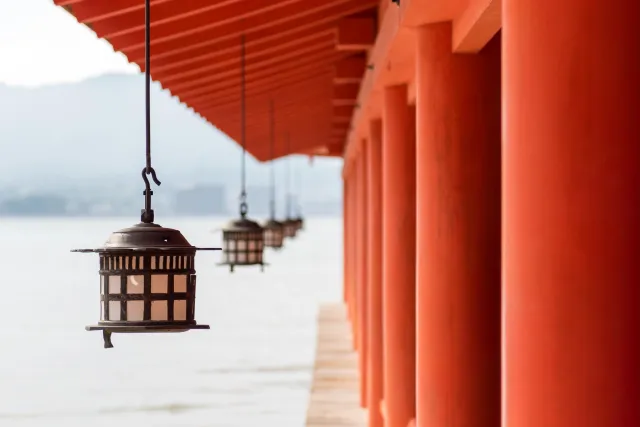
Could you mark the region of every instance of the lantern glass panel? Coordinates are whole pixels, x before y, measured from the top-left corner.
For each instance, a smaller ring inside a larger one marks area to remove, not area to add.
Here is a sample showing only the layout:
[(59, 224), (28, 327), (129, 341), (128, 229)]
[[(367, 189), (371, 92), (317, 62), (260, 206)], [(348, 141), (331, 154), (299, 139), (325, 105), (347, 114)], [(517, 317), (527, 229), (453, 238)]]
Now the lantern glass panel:
[(186, 300), (178, 300), (174, 301), (174, 320), (179, 321), (183, 321), (187, 319), (187, 307)]
[(136, 300), (134, 301), (126, 301), (127, 307), (127, 320), (132, 321), (144, 321), (144, 302)]
[(109, 293), (112, 294), (120, 294), (121, 290), (121, 276), (120, 276), (112, 275), (114, 276), (109, 276), (108, 280), (109, 284)]
[(132, 275), (127, 277), (127, 288), (126, 290), (127, 294), (142, 294), (144, 291), (144, 275)]
[(109, 301), (109, 306), (108, 304), (109, 312), (109, 316), (108, 320), (113, 321), (121, 320), (121, 306), (120, 301)]
[(151, 274), (151, 294), (164, 294), (168, 293), (168, 275), (164, 274)]
[(151, 306), (151, 321), (168, 321), (168, 301), (159, 300), (157, 301), (152, 301)]
[(180, 293), (185, 292), (187, 292), (187, 276), (185, 275), (175, 275), (174, 278), (174, 292)]

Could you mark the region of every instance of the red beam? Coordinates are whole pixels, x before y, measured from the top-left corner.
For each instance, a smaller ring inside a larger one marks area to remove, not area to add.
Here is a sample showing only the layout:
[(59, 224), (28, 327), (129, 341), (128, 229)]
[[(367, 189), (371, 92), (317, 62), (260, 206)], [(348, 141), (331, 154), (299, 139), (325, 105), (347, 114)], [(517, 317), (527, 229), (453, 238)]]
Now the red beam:
[[(236, 79), (238, 86), (240, 81), (240, 70), (238, 69), (221, 72), (183, 83), (166, 86), (174, 92), (183, 91), (201, 90), (204, 86), (225, 80), (230, 82)], [(274, 61), (268, 60), (258, 63), (251, 64), (246, 67), (246, 77), (247, 81), (251, 80), (257, 76), (266, 72), (273, 74), (277, 71), (278, 73), (293, 72), (301, 66), (299, 61), (290, 61), (282, 62), (282, 58), (277, 58), (280, 62), (274, 64)], [(316, 55), (309, 55), (304, 58), (305, 66), (311, 63), (321, 67), (332, 63), (336, 56), (335, 52), (324, 49), (319, 51)]]
[[(235, 48), (237, 37), (241, 34), (245, 34), (247, 48), (261, 41), (266, 42), (284, 37), (288, 40), (302, 37), (310, 32), (320, 32), (328, 28), (336, 28), (338, 18), (355, 10), (363, 9), (361, 5), (341, 5), (299, 18), (293, 25), (289, 22), (278, 23), (262, 28), (247, 28), (245, 32), (236, 32), (224, 34), (212, 39), (204, 38), (189, 40), (176, 44), (176, 49), (160, 53), (155, 48), (151, 52), (151, 56), (154, 70), (162, 69), (166, 66), (183, 65), (207, 55), (214, 55), (227, 49)], [(144, 49), (139, 49), (137, 53), (130, 54), (129, 58), (140, 66), (144, 66)]]
[[(333, 72), (330, 68), (316, 62), (311, 62), (295, 69), (282, 72), (278, 70), (268, 70), (263, 74), (260, 75), (252, 74), (246, 83), (246, 90), (267, 90), (273, 88), (274, 90), (292, 84), (306, 80), (310, 81), (319, 76), (333, 76)], [(239, 78), (231, 79), (227, 78), (204, 84), (197, 88), (188, 91), (184, 90), (180, 92), (180, 98), (186, 100), (197, 98), (214, 96), (217, 94), (225, 91), (229, 93), (233, 90), (239, 93)]]
[[(204, 13), (186, 19), (182, 19), (157, 26), (152, 32), (151, 48), (162, 50), (165, 43), (176, 41), (182, 44), (202, 41), (214, 37), (223, 37), (230, 34), (239, 35), (245, 33), (248, 28), (255, 27), (266, 28), (273, 25), (277, 22), (293, 22), (300, 16), (331, 7), (336, 4), (352, 2), (356, 0), (281, 0), (277, 2), (270, 0), (245, 0), (240, 4), (235, 4), (221, 9), (213, 13)], [(144, 18), (138, 24), (143, 26), (125, 34), (114, 37), (107, 36), (114, 46), (125, 53), (144, 48)], [(115, 30), (127, 30), (127, 25), (114, 24), (111, 33)]]
[[(237, 40), (230, 39), (208, 50), (208, 52), (198, 57), (189, 56), (188, 59), (167, 64), (166, 60), (163, 62), (168, 65), (158, 65), (161, 61), (152, 61), (152, 71), (154, 79), (161, 80), (168, 77), (173, 77), (182, 73), (210, 66), (225, 61), (236, 59), (239, 53)], [(277, 54), (281, 51), (295, 49), (307, 43), (315, 43), (318, 39), (329, 38), (335, 33), (335, 28), (328, 27), (321, 30), (315, 29), (300, 32), (295, 38), (288, 36), (273, 38), (264, 41), (248, 43), (248, 39), (245, 39), (246, 54), (248, 59), (256, 54)]]
[[(265, 98), (279, 98), (283, 93), (305, 91), (310, 87), (321, 86), (331, 81), (331, 75), (325, 71), (324, 73), (310, 77), (306, 74), (302, 75), (298, 78), (287, 78), (285, 82), (274, 80), (268, 81), (269, 84), (247, 87), (245, 92), (246, 96), (249, 101), (258, 100)], [(192, 105), (199, 103), (218, 103), (222, 105), (239, 98), (240, 94), (240, 89), (235, 86), (231, 87), (225, 87), (225, 89), (188, 98), (182, 101)]]
[[(319, 53), (333, 52), (333, 40), (325, 36), (317, 38), (312, 42), (308, 41), (302, 44), (294, 44), (295, 48), (291, 47), (276, 51), (264, 53), (260, 51), (246, 51), (245, 59), (246, 69), (258, 69), (274, 63), (285, 62), (292, 62), (297, 58), (305, 58), (312, 57)], [(241, 58), (240, 51), (240, 38), (236, 46), (236, 52), (228, 54), (215, 61), (208, 61), (208, 64), (197, 67), (162, 78), (163, 83), (167, 85), (210, 77), (212, 75), (226, 71), (233, 70), (237, 73), (240, 69)], [(154, 75), (155, 80), (160, 77)]]
[[(73, 7), (73, 13), (79, 22), (88, 24), (116, 16), (123, 15), (136, 10), (144, 10), (145, 5), (144, 0), (110, 0), (106, 1), (85, 1)], [(177, 0), (150, 0), (151, 10), (154, 14), (157, 5)], [(239, 0), (230, 0), (234, 2)]]

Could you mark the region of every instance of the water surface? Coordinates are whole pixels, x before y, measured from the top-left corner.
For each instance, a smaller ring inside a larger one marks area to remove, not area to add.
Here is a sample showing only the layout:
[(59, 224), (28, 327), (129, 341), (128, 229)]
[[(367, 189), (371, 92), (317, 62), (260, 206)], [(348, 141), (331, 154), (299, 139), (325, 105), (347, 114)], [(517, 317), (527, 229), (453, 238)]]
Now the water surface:
[[(99, 288), (97, 254), (71, 254), (68, 249), (100, 246), (112, 231), (134, 224), (136, 217), (100, 219), (0, 219), (1, 265), (4, 270), (0, 306), (0, 426), (15, 427), (129, 427), (280, 426), (302, 427), (304, 423), (315, 345), (315, 317), (319, 303), (341, 299), (341, 221), (337, 219), (309, 219), (305, 230), (281, 252), (267, 251), (266, 256), (270, 265), (263, 274), (258, 269), (238, 270), (232, 274), (215, 264), (222, 258), (219, 253), (201, 252), (196, 256), (197, 280), (196, 320), (211, 326), (211, 330), (161, 335), (113, 335), (114, 349), (104, 350), (100, 332), (85, 332), (83, 326), (97, 322), (99, 314)], [(222, 220), (159, 217), (158, 222), (165, 226), (177, 228), (196, 246), (220, 246), (220, 235), (210, 231), (223, 225)]]

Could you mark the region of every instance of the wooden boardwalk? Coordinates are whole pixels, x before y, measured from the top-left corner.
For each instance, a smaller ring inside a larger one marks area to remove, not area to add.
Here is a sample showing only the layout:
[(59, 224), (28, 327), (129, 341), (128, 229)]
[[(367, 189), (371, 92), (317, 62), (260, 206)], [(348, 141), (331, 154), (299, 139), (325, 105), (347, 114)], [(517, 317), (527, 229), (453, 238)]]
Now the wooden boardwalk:
[(306, 426), (311, 427), (364, 427), (367, 423), (366, 410), (361, 408), (359, 404), (359, 380), (357, 354), (353, 349), (351, 331), (347, 318), (346, 310), (343, 304), (325, 304), (320, 307), (318, 318), (318, 324), (316, 358), (307, 415)]

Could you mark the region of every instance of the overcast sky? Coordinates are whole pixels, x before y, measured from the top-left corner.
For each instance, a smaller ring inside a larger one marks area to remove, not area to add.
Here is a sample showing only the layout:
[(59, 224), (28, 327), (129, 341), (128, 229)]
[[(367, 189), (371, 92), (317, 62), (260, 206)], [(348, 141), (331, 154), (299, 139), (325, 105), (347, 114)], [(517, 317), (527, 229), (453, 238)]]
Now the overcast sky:
[(53, 5), (53, 0), (0, 0), (0, 83), (25, 86), (35, 86), (65, 82), (73, 82), (106, 73), (123, 72), (136, 73), (139, 67), (128, 64), (123, 55), (114, 52), (109, 44), (99, 39), (86, 27), (77, 23), (74, 18), (62, 9)]

